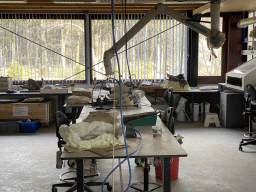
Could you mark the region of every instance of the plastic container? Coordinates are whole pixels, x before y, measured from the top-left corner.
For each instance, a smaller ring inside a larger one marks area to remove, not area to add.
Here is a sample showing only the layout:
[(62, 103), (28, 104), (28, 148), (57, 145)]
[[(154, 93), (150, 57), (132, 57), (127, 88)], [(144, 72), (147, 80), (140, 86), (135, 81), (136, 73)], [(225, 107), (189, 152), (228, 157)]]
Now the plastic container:
[(181, 97), (179, 101), (178, 105), (176, 109), (177, 115), (177, 121), (180, 122), (185, 122), (185, 105), (187, 101), (185, 98)]
[(184, 110), (182, 110), (178, 112), (177, 115), (177, 121), (180, 122), (184, 122), (185, 120), (185, 114)]
[[(206, 102), (205, 103), (205, 114), (210, 112), (210, 103)], [(200, 108), (201, 120), (203, 120), (203, 103), (200, 103)]]
[(162, 128), (157, 126), (152, 126), (153, 136), (154, 137), (161, 137), (162, 135)]
[(19, 120), (0, 120), (0, 134), (13, 133), (20, 133), (20, 127)]
[[(179, 163), (179, 157), (173, 157), (171, 158), (170, 159), (170, 179), (171, 181), (176, 180), (178, 179), (178, 175)], [(163, 176), (162, 171), (161, 161), (160, 158), (157, 158), (158, 163), (157, 161), (158, 166), (155, 167), (155, 171), (156, 179), (161, 180), (163, 180)]]
[(33, 119), (35, 120), (31, 120), (31, 122), (29, 122), (26, 120), (21, 121), (19, 122), (21, 126), (21, 129), (23, 133), (34, 133), (38, 130), (39, 124), (39, 120), (37, 119)]
[[(199, 121), (199, 104), (198, 103), (194, 103), (193, 119), (195, 121)], [(192, 112), (192, 103), (190, 103), (190, 109)]]

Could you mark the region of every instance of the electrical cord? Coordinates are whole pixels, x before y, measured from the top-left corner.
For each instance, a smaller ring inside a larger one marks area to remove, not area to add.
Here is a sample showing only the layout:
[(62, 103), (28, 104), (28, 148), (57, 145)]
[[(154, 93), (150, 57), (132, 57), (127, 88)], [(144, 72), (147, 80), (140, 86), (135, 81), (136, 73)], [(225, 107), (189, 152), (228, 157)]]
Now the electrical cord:
[[(117, 63), (118, 66), (119, 78), (120, 100), (120, 113), (122, 129), (123, 133), (125, 146), (126, 152), (126, 156), (128, 156), (128, 148), (125, 133), (124, 125), (123, 121), (122, 106), (122, 97), (121, 80), (121, 74), (119, 58), (117, 52), (116, 44), (115, 40), (114, 29), (114, 5), (113, 0), (111, 0), (111, 6), (112, 22), (113, 39), (113, 42), (115, 50)], [(125, 192), (128, 190), (131, 184), (131, 167), (129, 158), (127, 159), (126, 157), (127, 163), (128, 161), (129, 173), (129, 182), (127, 188), (126, 187)]]
[[(121, 81), (121, 73), (119, 60), (117, 52), (116, 44), (115, 40), (114, 27), (114, 5), (113, 0), (111, 0), (111, 13), (112, 19), (111, 17), (112, 25), (112, 29), (113, 41), (114, 49), (116, 54), (116, 58), (118, 67), (119, 77), (119, 83), (118, 81), (120, 92), (120, 111), (121, 121), (122, 129), (124, 140), (126, 152), (126, 156), (125, 160), (127, 160), (129, 169), (129, 182), (127, 188), (126, 187), (125, 192), (128, 190), (131, 184), (131, 167), (130, 163), (129, 158), (126, 158), (129, 156), (128, 153), (128, 148), (125, 133), (123, 120), (122, 107), (122, 98)], [(108, 177), (104, 180), (104, 181), (101, 188), (103, 192), (103, 188), (106, 181)], [(109, 175), (110, 176), (113, 172), (111, 171)]]
[[(130, 154), (117, 165), (107, 176), (104, 180), (103, 182), (102, 189), (103, 192), (103, 188), (104, 184), (110, 176), (111, 175), (112, 175), (115, 170), (122, 164), (127, 160), (129, 160), (129, 158), (141, 149), (143, 145), (143, 141), (141, 133), (137, 130), (131, 127), (125, 127), (132, 130), (133, 130), (139, 134), (141, 141), (141, 143), (139, 147), (135, 151)], [(125, 191), (129, 190), (128, 189), (128, 187), (127, 187)]]

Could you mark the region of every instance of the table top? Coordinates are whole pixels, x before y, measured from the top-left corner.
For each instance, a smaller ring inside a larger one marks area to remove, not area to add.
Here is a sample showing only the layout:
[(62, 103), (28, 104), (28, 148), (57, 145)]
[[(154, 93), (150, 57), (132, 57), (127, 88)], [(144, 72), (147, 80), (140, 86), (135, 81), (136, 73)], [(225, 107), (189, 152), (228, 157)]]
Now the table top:
[(35, 92), (31, 91), (20, 90), (15, 93), (12, 93), (0, 92), (0, 95), (11, 95), (15, 96), (26, 95), (30, 95), (28, 96), (33, 95), (42, 95), (40, 96), (48, 95), (71, 95), (72, 93), (73, 92), (63, 93), (40, 93), (40, 91), (33, 91)]
[(173, 91), (173, 93), (206, 93), (219, 92), (218, 90), (212, 89), (208, 89), (202, 90), (197, 88), (195, 89), (191, 89), (184, 91)]
[[(167, 128), (158, 117), (156, 126), (162, 127), (162, 137), (153, 137), (153, 132), (151, 126), (135, 126), (134, 128), (142, 134), (143, 146), (138, 152), (132, 156), (136, 158), (147, 157), (183, 157), (187, 156), (185, 151)], [(95, 153), (88, 151), (83, 151), (81, 152), (72, 152), (74, 153), (67, 152), (63, 152), (61, 158), (64, 160), (91, 158), (101, 159), (112, 158), (112, 155), (108, 156), (101, 156)], [(140, 114), (148, 112), (154, 112), (153, 108), (152, 108), (150, 103), (144, 96), (141, 100), (142, 106), (141, 108), (123, 109), (123, 115), (128, 116), (131, 114)], [(138, 149), (141, 143), (141, 138), (126, 138), (127, 142), (129, 154), (133, 152)], [(125, 149), (119, 149), (115, 151), (115, 158), (126, 158), (126, 153)], [(85, 106), (82, 111), (80, 115), (85, 118), (89, 113), (95, 109), (89, 106)], [(119, 116), (120, 118), (120, 113)]]
[[(145, 96), (141, 98), (141, 103), (140, 101), (141, 108), (133, 107), (123, 107), (123, 115), (128, 116), (130, 115), (141, 114), (154, 112), (154, 110), (151, 106), (151, 104), (147, 99)], [(68, 107), (84, 107), (82, 111), (81, 112), (80, 117), (82, 118), (86, 118), (89, 114), (91, 111), (95, 111), (95, 106), (93, 107), (87, 104), (88, 105), (78, 105), (80, 104), (72, 105), (66, 105), (66, 104), (63, 106)], [(121, 109), (114, 109), (115, 112), (120, 112)], [(118, 117), (120, 118), (120, 113)], [(110, 111), (111, 112), (113, 109), (110, 110)]]
[[(152, 126), (146, 126), (134, 127), (142, 134), (143, 145), (141, 149), (131, 157), (137, 158), (148, 157), (185, 157), (188, 155), (185, 151), (175, 138), (159, 119), (157, 121), (157, 126), (162, 126), (162, 137), (153, 137), (153, 133), (151, 127)], [(61, 156), (62, 160), (81, 159), (89, 158), (104, 159), (113, 158), (112, 155), (108, 156), (101, 156), (95, 153), (88, 151), (83, 151), (81, 152), (63, 152)], [(141, 142), (141, 138), (137, 137), (138, 138), (127, 138), (128, 150), (129, 154), (133, 152), (139, 148)], [(116, 158), (126, 158), (126, 153), (125, 149), (119, 149), (114, 152)]]
[[(190, 87), (189, 90), (183, 90), (175, 91), (175, 90), (172, 92), (177, 93), (195, 93), (193, 92), (200, 93), (206, 93), (219, 92), (218, 87), (217, 85), (214, 85), (210, 86), (202, 86), (198, 88), (194, 88)], [(158, 85), (151, 85), (149, 86), (142, 86), (141, 90), (145, 91), (146, 92), (151, 92), (160, 91), (165, 92), (166, 89), (167, 91), (167, 88), (164, 88)]]

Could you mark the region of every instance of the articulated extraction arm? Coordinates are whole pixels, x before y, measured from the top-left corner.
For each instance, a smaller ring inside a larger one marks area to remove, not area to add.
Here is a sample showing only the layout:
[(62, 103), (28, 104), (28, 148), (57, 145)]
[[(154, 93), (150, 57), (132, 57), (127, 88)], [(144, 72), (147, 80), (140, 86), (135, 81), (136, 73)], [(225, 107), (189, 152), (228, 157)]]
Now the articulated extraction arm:
[[(116, 43), (116, 50), (118, 51), (134, 36), (151, 20), (156, 16), (161, 13), (161, 14), (165, 14), (182, 23), (193, 30), (207, 37), (210, 44), (213, 48), (217, 48), (221, 47), (225, 40), (225, 35), (221, 32), (215, 29), (209, 29), (206, 27), (197, 22), (193, 22), (190, 18), (174, 10), (163, 4), (158, 4), (157, 6), (152, 9), (138, 22)], [(114, 46), (109, 49), (109, 50), (105, 51), (104, 55), (104, 59), (103, 59), (106, 72), (106, 75), (112, 75), (113, 71), (112, 67), (111, 60), (115, 53)]]

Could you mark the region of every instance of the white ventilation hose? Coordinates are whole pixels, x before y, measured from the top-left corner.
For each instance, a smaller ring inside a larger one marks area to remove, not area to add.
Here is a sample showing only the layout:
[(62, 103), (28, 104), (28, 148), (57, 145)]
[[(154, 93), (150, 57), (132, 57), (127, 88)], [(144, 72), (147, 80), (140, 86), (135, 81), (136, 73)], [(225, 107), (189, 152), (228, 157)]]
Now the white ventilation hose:
[(226, 39), (225, 38), (225, 34), (219, 31), (219, 27), (220, 9), (220, 4), (221, 0), (211, 0), (210, 4), (211, 22), (211, 29), (209, 33), (208, 32), (207, 40), (208, 48), (212, 50), (213, 48), (217, 49), (221, 47), (224, 43)]
[(225, 38), (225, 34), (221, 32), (220, 31), (215, 29), (211, 29), (208, 35), (207, 40), (208, 47), (209, 49), (212, 48), (218, 49), (219, 48), (223, 45), (226, 39)]
[(214, 29), (219, 30), (219, 26), (220, 10), (220, 0), (211, 0), (210, 5), (211, 21), (211, 29)]
[(256, 17), (252, 17), (252, 18), (241, 19), (237, 24), (237, 27), (240, 28), (245, 28), (249, 25), (254, 24), (256, 23)]

